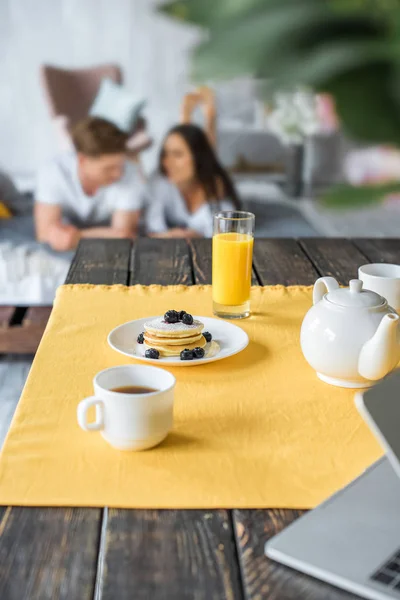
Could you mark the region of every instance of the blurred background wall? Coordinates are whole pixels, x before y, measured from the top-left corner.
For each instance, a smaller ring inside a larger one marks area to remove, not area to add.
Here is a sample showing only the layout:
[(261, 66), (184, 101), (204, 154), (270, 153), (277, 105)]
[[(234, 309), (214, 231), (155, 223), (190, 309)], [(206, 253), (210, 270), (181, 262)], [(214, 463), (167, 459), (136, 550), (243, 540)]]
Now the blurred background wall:
[[(11, 173), (22, 186), (31, 179), (37, 167), (57, 150), (56, 136), (51, 123), (39, 77), (40, 64), (46, 63), (68, 68), (77, 68), (112, 62), (122, 66), (125, 86), (148, 99), (145, 115), (149, 120), (151, 132), (157, 143), (168, 127), (177, 121), (180, 102), (188, 88), (189, 52), (199, 36), (197, 30), (164, 17), (155, 11), (158, 0), (53, 0), (0, 0), (0, 167)], [(144, 161), (149, 167), (153, 164), (158, 143), (144, 155)]]

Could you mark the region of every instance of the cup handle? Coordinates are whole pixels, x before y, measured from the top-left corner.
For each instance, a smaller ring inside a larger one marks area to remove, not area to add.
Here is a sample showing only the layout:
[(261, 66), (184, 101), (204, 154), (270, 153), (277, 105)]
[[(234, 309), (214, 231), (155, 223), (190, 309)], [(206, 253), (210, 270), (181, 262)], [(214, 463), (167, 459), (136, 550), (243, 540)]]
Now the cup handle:
[[(85, 431), (98, 431), (104, 429), (104, 404), (102, 400), (94, 396), (83, 399), (78, 405), (77, 410), (77, 418), (79, 426)], [(88, 423), (87, 418), (87, 412), (90, 406), (96, 406), (96, 419), (93, 423)]]

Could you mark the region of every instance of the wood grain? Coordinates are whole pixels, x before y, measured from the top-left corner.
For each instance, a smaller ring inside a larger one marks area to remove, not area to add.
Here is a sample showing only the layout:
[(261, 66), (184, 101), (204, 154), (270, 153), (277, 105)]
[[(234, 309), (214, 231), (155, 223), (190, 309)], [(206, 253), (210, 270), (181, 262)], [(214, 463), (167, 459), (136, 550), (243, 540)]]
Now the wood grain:
[(2, 508), (0, 514), (0, 599), (8, 600), (92, 600), (97, 563), (97, 554), (99, 539), (100, 510), (96, 509), (20, 508)]
[[(102, 511), (87, 509), (56, 509), (0, 508), (0, 598), (6, 600), (86, 599), (105, 600), (114, 599), (206, 599), (287, 600), (308, 599), (345, 600), (352, 596), (280, 566), (264, 557), (264, 542), (300, 514), (296, 511), (271, 510), (199, 511), (106, 510)], [(81, 243), (67, 282), (106, 283), (157, 283), (211, 283), (211, 248), (208, 240), (193, 240), (188, 244), (181, 240), (139, 240), (130, 263), (131, 244), (125, 240)], [(357, 240), (358, 250), (349, 240), (303, 240), (300, 247), (295, 240), (256, 240), (254, 257), (261, 284), (312, 284), (319, 274), (332, 274), (342, 282), (356, 275), (355, 265), (384, 256), (386, 260), (400, 250), (399, 243), (365, 245)]]
[(51, 311), (51, 307), (32, 307), (27, 309), (19, 307), (0, 307), (0, 353), (25, 354), (35, 354), (44, 332)]
[(265, 557), (264, 552), (265, 542), (301, 515), (302, 511), (286, 510), (234, 510), (233, 515), (237, 542), (239, 547), (240, 565), (244, 584), (246, 600), (342, 600), (355, 600), (359, 598), (283, 566)]
[(130, 284), (132, 285), (136, 284), (149, 285), (153, 284), (166, 285), (174, 285), (178, 284), (191, 285), (193, 282), (192, 270), (189, 249), (185, 240), (177, 239), (170, 239), (166, 240), (158, 239), (141, 238), (135, 244), (132, 256)]
[(46, 323), (34, 323), (26, 326), (16, 326), (0, 329), (0, 353), (29, 354), (35, 354), (45, 329)]
[[(308, 597), (304, 592), (304, 586), (297, 583), (300, 576), (268, 560), (264, 554), (264, 545), (271, 532), (272, 523), (276, 532), (298, 517), (302, 513), (295, 511), (255, 510), (238, 511), (234, 510), (233, 514), (240, 565), (246, 600), (277, 599), (287, 600)], [(287, 239), (256, 239), (254, 247), (254, 266), (262, 285), (292, 285), (297, 284), (312, 285), (318, 277), (318, 273), (308, 258), (295, 240)], [(280, 577), (274, 578), (275, 572), (280, 572)], [(281, 590), (281, 585), (286, 585), (286, 589)], [(306, 577), (306, 589), (308, 581)]]
[(332, 276), (342, 285), (348, 285), (349, 280), (357, 278), (358, 270), (359, 266), (367, 262), (365, 257), (354, 245), (350, 240), (333, 238), (309, 238), (300, 240), (300, 244), (318, 272), (322, 276)]
[(14, 314), (15, 308), (11, 306), (0, 306), (0, 329), (8, 327)]
[[(283, 510), (234, 510), (233, 515), (241, 570), (246, 600), (295, 600), (299, 599), (316, 600), (349, 600), (357, 597), (308, 577), (268, 559), (264, 556), (264, 545), (267, 540), (301, 515), (301, 511)], [(301, 241), (306, 251), (312, 257), (314, 268), (311, 263), (295, 273), (290, 264), (290, 255), (287, 251), (281, 265), (281, 270), (275, 273), (275, 283), (284, 283), (290, 281), (291, 273), (295, 278), (295, 283), (308, 283), (310, 275), (316, 279), (317, 273), (336, 276), (342, 283), (348, 278), (356, 276), (357, 271), (353, 260), (359, 260), (363, 255), (347, 240), (311, 240)], [(269, 247), (270, 240), (262, 240), (260, 246)], [(269, 258), (266, 252), (265, 259), (260, 261), (262, 267)], [(349, 272), (355, 268), (355, 275)], [(274, 244), (282, 240), (272, 240)], [(279, 266), (279, 252), (277, 258)]]
[(254, 264), (255, 270), (262, 285), (293, 285), (297, 284), (310, 285), (314, 283), (318, 276), (317, 272), (295, 240), (289, 239), (256, 239), (254, 246)]
[(369, 260), (365, 262), (380, 262), (400, 264), (400, 238), (395, 239), (358, 239), (354, 240), (354, 243), (357, 247)]
[(39, 307), (32, 307), (28, 308), (22, 323), (24, 327), (34, 324), (42, 324), (46, 325), (50, 316), (53, 307), (37, 306)]
[(79, 244), (66, 279), (66, 283), (79, 283), (102, 284), (106, 285), (119, 284), (127, 285), (129, 276), (129, 266), (132, 243), (128, 240), (123, 239), (119, 240), (95, 240), (82, 240)]
[[(172, 598), (182, 600), (234, 599), (241, 598), (239, 575), (232, 525), (228, 511), (189, 511), (107, 510), (104, 515), (101, 560), (103, 576), (97, 588), (98, 600), (113, 600), (118, 588), (118, 600), (135, 598), (139, 600)], [(188, 244), (182, 240), (163, 240), (141, 239), (135, 246), (131, 267), (131, 284), (193, 284), (193, 276)], [(209, 246), (209, 241), (205, 240), (201, 247)]]
[(242, 598), (240, 579), (231, 524), (227, 511), (171, 510), (160, 511), (144, 510), (114, 510), (109, 510), (104, 553), (103, 583), (98, 594), (98, 600), (146, 600), (150, 599), (199, 600), (233, 600)]
[[(13, 508), (5, 510), (0, 526), (0, 598), (6, 600), (76, 600), (93, 599), (102, 511), (87, 509), (41, 509)], [(80, 283), (107, 284), (128, 282), (131, 244), (128, 240), (87, 240), (80, 243), (67, 278), (67, 283)], [(31, 351), (35, 351), (43, 330), (43, 324), (33, 323), (30, 326), (12, 326), (14, 350), (16, 341), (26, 353), (29, 343)], [(28, 310), (23, 316), (35, 320), (39, 319), (39, 314)], [(2, 339), (0, 333), (0, 353), (2, 350)], [(34, 337), (28, 339), (27, 333)]]
[(187, 241), (190, 249), (193, 268), (194, 282), (198, 285), (207, 285), (212, 283), (212, 241), (209, 239), (193, 239)]

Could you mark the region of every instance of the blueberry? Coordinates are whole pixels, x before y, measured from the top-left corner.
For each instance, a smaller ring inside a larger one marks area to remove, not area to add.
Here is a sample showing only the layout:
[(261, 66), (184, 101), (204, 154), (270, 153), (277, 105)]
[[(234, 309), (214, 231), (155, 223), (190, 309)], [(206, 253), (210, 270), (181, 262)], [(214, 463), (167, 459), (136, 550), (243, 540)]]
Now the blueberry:
[(137, 343), (142, 344), (144, 343), (144, 334), (142, 331), (142, 334), (141, 332), (137, 338)]
[(169, 310), (165, 313), (164, 318), (165, 322), (171, 324), (179, 322), (179, 314), (177, 311), (173, 310)]
[(193, 355), (193, 351), (188, 349), (184, 349), (180, 354), (180, 359), (183, 360), (193, 360), (194, 356)]
[(185, 313), (182, 318), (182, 322), (186, 325), (192, 325), (193, 323), (193, 316), (187, 313)]
[(209, 344), (210, 341), (211, 343), (212, 337), (211, 333), (207, 332), (203, 332), (203, 335), (206, 340)]
[(200, 347), (196, 347), (195, 349), (194, 347), (193, 354), (194, 358), (199, 359), (203, 358), (205, 354), (205, 353), (204, 349)]
[(183, 319), (183, 317), (186, 313), (187, 315), (186, 311), (183, 310), (179, 312), (179, 320), (182, 321)]
[(151, 359), (159, 359), (159, 351), (153, 348), (151, 348), (145, 351), (145, 357)]

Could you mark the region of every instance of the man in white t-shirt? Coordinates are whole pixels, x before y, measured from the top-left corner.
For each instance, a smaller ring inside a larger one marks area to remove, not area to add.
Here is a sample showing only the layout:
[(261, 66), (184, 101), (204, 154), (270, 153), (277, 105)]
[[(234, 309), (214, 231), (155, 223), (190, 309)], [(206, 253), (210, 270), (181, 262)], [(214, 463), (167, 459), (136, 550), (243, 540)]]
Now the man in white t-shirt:
[(143, 185), (138, 167), (126, 159), (125, 147), (128, 136), (109, 121), (96, 117), (88, 117), (74, 127), (71, 134), (76, 152), (68, 152), (55, 158), (41, 169), (38, 175), (35, 196), (35, 224), (38, 241), (47, 242), (54, 250), (63, 251), (74, 249), (81, 238), (133, 238), (136, 234), (141, 206), (141, 190)]

